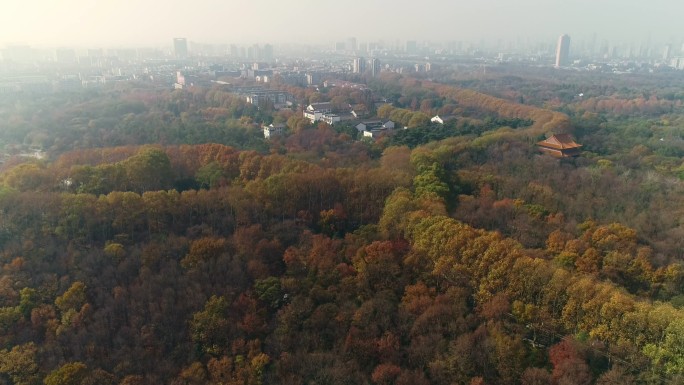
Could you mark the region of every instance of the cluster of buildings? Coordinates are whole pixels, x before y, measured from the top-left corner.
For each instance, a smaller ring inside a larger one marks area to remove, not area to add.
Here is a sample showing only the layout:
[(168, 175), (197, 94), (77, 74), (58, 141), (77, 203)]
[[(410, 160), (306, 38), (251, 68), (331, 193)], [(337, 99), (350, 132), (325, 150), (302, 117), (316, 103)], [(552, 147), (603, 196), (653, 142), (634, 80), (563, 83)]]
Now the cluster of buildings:
[[(632, 52), (631, 47), (621, 54), (618, 51), (618, 47), (614, 46), (603, 54), (603, 59), (611, 59), (602, 61), (588, 60), (579, 56), (576, 60), (572, 60), (570, 53), (570, 47), (571, 39), (566, 33), (558, 37), (555, 54), (555, 68), (568, 67), (573, 67), (577, 69), (600, 70), (604, 70), (615, 73), (626, 72), (633, 72), (644, 69), (644, 65), (650, 72), (655, 69), (670, 68), (680, 70), (684, 69), (684, 44), (683, 44), (678, 56), (673, 54), (674, 52), (672, 45), (668, 44), (664, 47), (662, 56), (659, 60), (651, 55), (649, 50), (645, 53), (640, 49), (638, 54)], [(635, 61), (629, 61), (619, 60), (620, 58), (625, 59), (643, 57), (643, 55), (650, 56), (651, 60), (647, 63)]]
[(206, 44), (194, 43), (190, 51), (187, 38), (173, 38), (173, 53), (176, 58), (183, 59), (190, 57), (190, 52), (195, 56), (211, 56), (224, 55), (244, 59), (250, 61), (259, 61), (272, 62), (274, 59), (274, 47), (270, 44), (261, 45), (257, 44), (249, 46), (240, 46), (234, 45), (227, 46), (223, 45), (215, 46)]
[(362, 133), (363, 137), (368, 138), (374, 139), (382, 135), (386, 135), (391, 133), (395, 128), (395, 123), (390, 120), (385, 121), (379, 120), (372, 120), (370, 121), (363, 121), (357, 124), (355, 127), (359, 133)]
[[(640, 46), (636, 49), (605, 45), (596, 50), (594, 42), (572, 41), (568, 35), (561, 35), (553, 46), (538, 46), (526, 53), (512, 45), (511, 51), (488, 52), (479, 47), (456, 42), (437, 44), (414, 40), (393, 44), (378, 42), (359, 43), (354, 37), (335, 44), (332, 50), (324, 47), (317, 51), (309, 46), (304, 52), (280, 50), (276, 59), (273, 45), (213, 45), (196, 43), (182, 37), (174, 38), (170, 47), (131, 49), (122, 48), (77, 50), (64, 48), (49, 51), (34, 49), (28, 46), (11, 46), (0, 49), (0, 93), (65, 91), (104, 86), (116, 82), (137, 81), (150, 82), (159, 86), (180, 88), (238, 77), (265, 84), (277, 82), (294, 86), (319, 86), (331, 81), (342, 87), (349, 74), (367, 77), (378, 76), (381, 71), (428, 74), (438, 69), (469, 66), (482, 68), (483, 73), (487, 66), (510, 62), (537, 66), (542, 64), (571, 69), (617, 73), (665, 71), (673, 69), (684, 69), (684, 49), (668, 44), (661, 55), (653, 55), (654, 45)], [(362, 84), (350, 82), (347, 86), (363, 88)], [(263, 99), (258, 93), (254, 99), (260, 103)]]
[(252, 88), (248, 90), (241, 90), (237, 92), (239, 96), (244, 96), (246, 101), (251, 104), (261, 107), (267, 106), (271, 106), (272, 108), (279, 109), (292, 106), (294, 101), (294, 96), (288, 92), (277, 90), (261, 88)]
[(319, 103), (313, 103), (307, 106), (303, 112), (303, 116), (313, 123), (320, 121), (324, 122), (330, 125), (334, 125), (336, 123), (341, 121), (341, 116), (333, 112), (333, 105), (329, 102), (323, 102)]
[(352, 68), (352, 73), (359, 74), (369, 74), (373, 77), (378, 76), (381, 70), (381, 64), (380, 60), (376, 58), (371, 58), (369, 61), (362, 57), (357, 57), (353, 59)]

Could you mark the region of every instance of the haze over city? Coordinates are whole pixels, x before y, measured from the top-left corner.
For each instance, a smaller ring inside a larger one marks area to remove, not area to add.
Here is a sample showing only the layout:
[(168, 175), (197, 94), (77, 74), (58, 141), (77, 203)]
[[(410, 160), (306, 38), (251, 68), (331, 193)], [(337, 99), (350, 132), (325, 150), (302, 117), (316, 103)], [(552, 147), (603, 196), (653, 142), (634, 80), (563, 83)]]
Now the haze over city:
[(489, 0), (466, 2), (452, 2), (441, 0), (428, 0), (420, 2), (398, 2), (386, 0), (351, 0), (341, 3), (302, 0), (286, 3), (271, 0), (254, 2), (203, 0), (192, 2), (173, 0), (123, 0), (115, 2), (96, 2), (85, 0), (40, 0), (28, 1), (10, 0), (0, 15), (0, 46), (23, 44), (38, 47), (72, 46), (76, 47), (169, 45), (172, 37), (183, 36), (193, 41), (212, 43), (250, 43), (257, 42), (290, 43), (299, 42), (308, 44), (325, 43), (353, 35), (361, 40), (384, 39), (389, 41), (411, 39), (442, 41), (554, 41), (561, 32), (571, 35), (573, 40), (597, 38), (623, 43), (635, 42), (681, 43), (679, 16), (684, 12), (684, 3), (667, 0), (641, 1), (606, 0), (598, 2), (586, 0), (573, 1), (523, 0), (519, 1)]

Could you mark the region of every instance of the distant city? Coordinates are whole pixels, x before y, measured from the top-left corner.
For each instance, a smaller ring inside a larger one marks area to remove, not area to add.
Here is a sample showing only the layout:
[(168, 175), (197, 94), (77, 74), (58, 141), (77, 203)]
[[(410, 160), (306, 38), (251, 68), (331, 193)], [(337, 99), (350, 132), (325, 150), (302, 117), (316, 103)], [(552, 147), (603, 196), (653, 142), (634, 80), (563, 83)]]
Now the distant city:
[(540, 67), (554, 67), (560, 70), (609, 72), (614, 73), (644, 73), (680, 70), (684, 69), (684, 45), (649, 43), (612, 45), (606, 41), (600, 42), (596, 37), (575, 42), (569, 35), (561, 34), (556, 43), (519, 43), (477, 44), (456, 41), (441, 43), (412, 40), (391, 42), (375, 41), (359, 41), (354, 37), (318, 46), (299, 44), (284, 45), (258, 44), (247, 45), (229, 44), (205, 44), (182, 37), (169, 38), (169, 46), (148, 48), (80, 49), (66, 48), (40, 49), (25, 45), (6, 46), (0, 50), (0, 93), (24, 92), (45, 92), (100, 87), (106, 84), (129, 81), (143, 81), (156, 83), (161, 87), (181, 88), (201, 82), (230, 83), (229, 78), (240, 78), (266, 84), (278, 76), (280, 82), (300, 86), (315, 85), (326, 79), (339, 78), (347, 74), (377, 76), (384, 72), (407, 73), (428, 73), (440, 69), (452, 69), (456, 66), (482, 67), (509, 64)]

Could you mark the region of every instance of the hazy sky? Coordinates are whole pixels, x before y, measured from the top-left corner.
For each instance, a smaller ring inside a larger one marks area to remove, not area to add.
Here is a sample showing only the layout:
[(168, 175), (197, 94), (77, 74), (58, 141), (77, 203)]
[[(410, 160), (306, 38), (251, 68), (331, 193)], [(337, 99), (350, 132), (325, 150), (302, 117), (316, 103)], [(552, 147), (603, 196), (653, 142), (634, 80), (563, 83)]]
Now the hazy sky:
[(684, 10), (684, 1), (676, 0), (359, 0), (334, 1), (330, 0), (3, 0), (0, 15), (0, 47), (9, 44), (26, 44), (38, 47), (49, 46), (105, 47), (118, 46), (170, 46), (173, 37), (187, 37), (189, 41), (215, 43), (280, 43), (297, 40), (303, 43), (319, 43), (346, 39), (354, 35), (359, 42), (373, 40), (493, 41), (498, 39), (507, 40), (553, 41), (562, 33), (570, 34), (574, 39), (587, 39), (595, 32), (599, 40), (641, 42), (646, 41), (680, 43), (684, 37), (681, 21)]

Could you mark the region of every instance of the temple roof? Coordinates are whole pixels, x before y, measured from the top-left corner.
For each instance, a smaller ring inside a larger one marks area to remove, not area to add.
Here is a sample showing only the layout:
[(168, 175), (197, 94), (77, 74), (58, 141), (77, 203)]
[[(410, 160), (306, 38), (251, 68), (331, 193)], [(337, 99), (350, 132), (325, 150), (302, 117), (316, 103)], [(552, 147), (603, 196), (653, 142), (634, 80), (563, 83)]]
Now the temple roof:
[(574, 141), (569, 134), (556, 134), (544, 140), (537, 143), (539, 145), (545, 147), (553, 148), (562, 150), (569, 149), (573, 149), (578, 148), (583, 146)]

